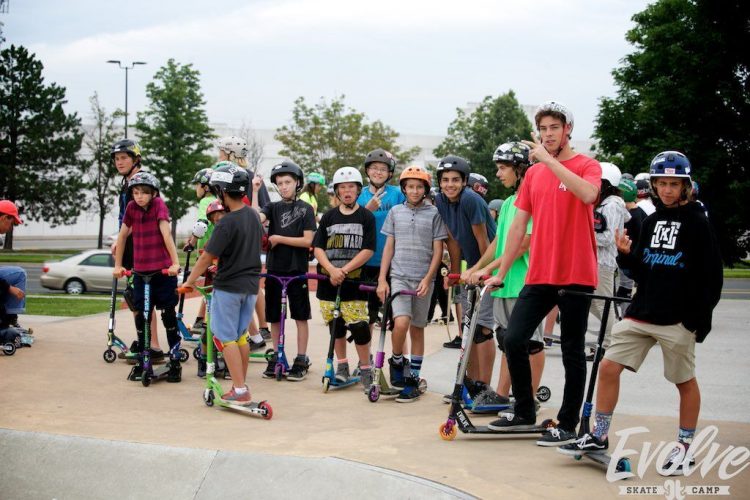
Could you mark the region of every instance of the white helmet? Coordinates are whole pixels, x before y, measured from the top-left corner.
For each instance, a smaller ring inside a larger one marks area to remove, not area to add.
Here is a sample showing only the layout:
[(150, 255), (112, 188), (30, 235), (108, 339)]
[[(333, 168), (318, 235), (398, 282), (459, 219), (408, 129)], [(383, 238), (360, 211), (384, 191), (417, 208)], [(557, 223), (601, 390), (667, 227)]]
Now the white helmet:
[(361, 189), (363, 185), (363, 180), (361, 174), (357, 168), (347, 166), (340, 168), (333, 174), (332, 184), (335, 191), (337, 184), (344, 183), (353, 182), (358, 184)]
[(217, 142), (217, 147), (221, 150), (228, 154), (234, 153), (235, 157), (242, 158), (246, 158), (248, 151), (247, 142), (246, 140), (236, 136), (221, 137)]
[(620, 169), (615, 165), (611, 163), (607, 162), (601, 162), (602, 175), (602, 179), (608, 180), (611, 186), (616, 187), (618, 186), (621, 180), (622, 176)]
[(199, 239), (203, 238), (208, 230), (208, 226), (207, 221), (200, 219), (194, 223), (192, 230), (192, 235)]
[(640, 180), (644, 180), (648, 181), (650, 178), (650, 173), (646, 172), (641, 172), (636, 175), (634, 179), (636, 181)]
[(570, 125), (571, 129), (571, 134), (574, 124), (574, 118), (572, 112), (564, 105), (558, 102), (553, 101), (549, 101), (544, 103), (538, 107), (535, 113), (535, 120), (537, 128), (539, 127), (539, 123), (540, 119), (538, 117), (540, 113), (547, 111), (551, 111), (556, 112), (562, 114), (565, 118), (565, 123)]

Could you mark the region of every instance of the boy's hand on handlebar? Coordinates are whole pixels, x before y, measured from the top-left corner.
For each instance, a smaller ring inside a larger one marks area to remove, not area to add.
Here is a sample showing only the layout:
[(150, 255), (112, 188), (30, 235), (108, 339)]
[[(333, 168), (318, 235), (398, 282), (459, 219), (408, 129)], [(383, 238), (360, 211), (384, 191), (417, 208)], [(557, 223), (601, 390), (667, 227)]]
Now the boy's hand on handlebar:
[(177, 276), (179, 273), (180, 269), (180, 265), (178, 264), (174, 264), (168, 268), (168, 275), (171, 276)]
[(346, 277), (346, 275), (342, 269), (334, 267), (329, 273), (329, 279), (330, 283), (334, 286), (338, 286), (342, 284)]
[(416, 289), (417, 295), (419, 297), (421, 297), (426, 296), (429, 290), (432, 280), (427, 277), (426, 277), (422, 280), (421, 280)]
[(483, 282), (488, 273), (483, 269), (481, 269), (472, 273), (471, 273), (466, 282), (471, 285), (475, 285), (479, 284)]
[(503, 280), (498, 277), (500, 276), (492, 276), (484, 281), (484, 286), (488, 286), (491, 288), (497, 288), (502, 286), (503, 284)]
[(378, 283), (377, 292), (376, 292), (381, 302), (385, 302), (386, 298), (390, 295), (390, 290), (387, 282), (385, 281), (379, 281)]
[(113, 270), (113, 276), (117, 278), (121, 278), (124, 274), (125, 269), (121, 266), (116, 266)]

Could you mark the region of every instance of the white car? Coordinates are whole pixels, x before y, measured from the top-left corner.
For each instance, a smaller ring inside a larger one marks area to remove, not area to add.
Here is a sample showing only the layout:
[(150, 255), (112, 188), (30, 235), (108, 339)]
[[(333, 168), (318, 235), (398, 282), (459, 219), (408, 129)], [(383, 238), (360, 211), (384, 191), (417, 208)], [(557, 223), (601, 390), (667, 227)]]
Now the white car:
[[(56, 290), (63, 290), (67, 293), (76, 295), (89, 291), (107, 292), (111, 291), (113, 280), (112, 272), (114, 267), (114, 259), (108, 249), (89, 250), (71, 256), (59, 262), (44, 262), (40, 279), (41, 285), (46, 288)], [(124, 290), (127, 278), (121, 278), (118, 282), (118, 289)]]

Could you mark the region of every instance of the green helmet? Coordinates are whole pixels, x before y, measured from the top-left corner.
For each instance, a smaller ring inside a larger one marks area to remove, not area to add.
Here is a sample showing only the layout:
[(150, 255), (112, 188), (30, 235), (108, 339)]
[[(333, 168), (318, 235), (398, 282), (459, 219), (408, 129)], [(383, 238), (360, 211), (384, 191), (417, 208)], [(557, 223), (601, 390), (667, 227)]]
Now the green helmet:
[(320, 173), (316, 172), (312, 172), (307, 175), (307, 179), (306, 180), (307, 184), (319, 184), (323, 186), (327, 185), (326, 184), (326, 181), (324, 175)]
[(636, 183), (632, 180), (622, 177), (618, 186), (622, 194), (622, 197), (625, 202), (635, 202), (637, 195), (637, 188)]

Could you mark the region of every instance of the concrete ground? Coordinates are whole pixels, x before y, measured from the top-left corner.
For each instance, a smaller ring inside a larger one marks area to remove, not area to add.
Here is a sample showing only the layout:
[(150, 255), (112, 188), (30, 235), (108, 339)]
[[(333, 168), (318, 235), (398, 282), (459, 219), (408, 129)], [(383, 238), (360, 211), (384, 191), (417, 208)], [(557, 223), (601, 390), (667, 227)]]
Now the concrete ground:
[[(101, 360), (106, 340), (107, 314), (46, 322), (38, 317), (23, 317), (25, 326), (34, 326), (36, 344), (11, 356), (0, 356), (0, 493), (0, 498), (244, 498), (248, 497), (283, 498), (301, 495), (307, 498), (463, 498), (598, 498), (617, 497), (622, 486), (665, 486), (665, 479), (656, 473), (654, 463), (631, 455), (634, 472), (641, 468), (642, 476), (615, 483), (607, 482), (604, 469), (591, 462), (579, 463), (550, 449), (535, 446), (529, 437), (458, 435), (454, 441), (442, 441), (437, 432), (449, 413), (440, 396), (453, 385), (458, 352), (440, 346), (447, 338), (445, 327), (428, 326), (423, 374), (431, 389), (413, 405), (384, 400), (372, 405), (356, 387), (323, 394), (320, 384), (328, 338), (314, 299), (309, 354), (314, 364), (306, 381), (295, 383), (261, 379), (264, 364), (252, 362), (248, 379), (255, 400), (268, 399), (275, 413), (270, 421), (205, 406), (201, 399), (203, 381), (194, 376), (196, 364), (192, 358), (184, 367), (182, 384), (155, 383), (149, 389), (125, 379), (130, 367), (121, 361), (110, 365)], [(714, 330), (698, 351), (698, 377), (703, 393), (701, 427), (718, 426), (716, 457), (730, 447), (750, 447), (748, 361), (749, 301), (722, 301), (716, 310)], [(653, 351), (639, 374), (623, 376), (620, 404), (613, 423), (613, 431), (644, 425), (650, 432), (630, 437), (625, 447), (641, 451), (644, 442), (672, 441), (676, 436), (678, 402), (675, 389), (663, 380), (658, 348)], [(711, 485), (729, 486), (732, 497), (750, 498), (750, 472), (743, 470), (729, 480), (704, 461), (705, 478), (700, 470), (680, 479), (680, 486)], [(539, 418), (554, 418), (561, 399), (564, 378), (558, 350), (548, 349), (544, 383), (552, 389), (552, 399), (545, 404)], [(129, 341), (135, 334), (129, 311), (117, 311), (117, 333)], [(193, 319), (199, 300), (191, 299), (186, 302), (187, 318)], [(291, 325), (287, 353), (296, 354), (294, 329)], [(727, 468), (729, 474), (748, 464), (746, 457)], [(486, 424), (491, 417), (471, 417), (475, 424)]]

